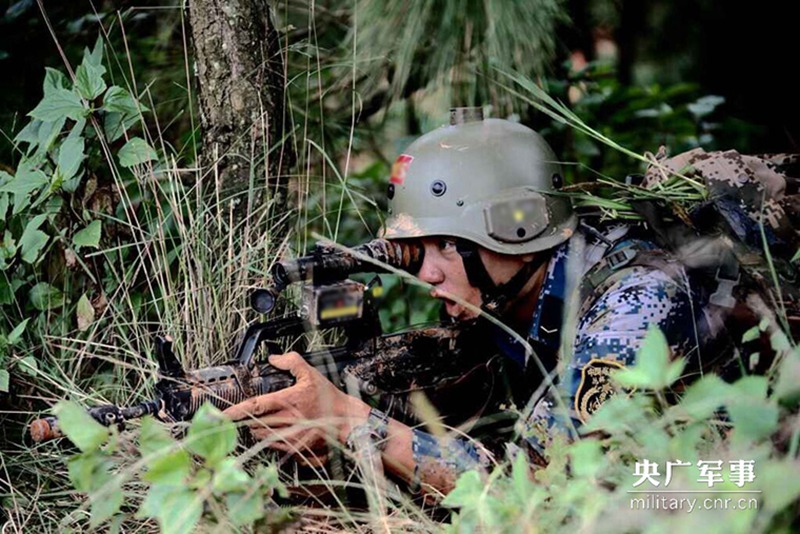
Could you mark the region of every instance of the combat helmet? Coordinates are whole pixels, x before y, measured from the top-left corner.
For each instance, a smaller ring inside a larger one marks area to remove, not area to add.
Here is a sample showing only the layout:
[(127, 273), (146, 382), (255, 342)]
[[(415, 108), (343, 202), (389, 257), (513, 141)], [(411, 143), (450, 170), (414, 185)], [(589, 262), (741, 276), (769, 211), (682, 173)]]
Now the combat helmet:
[(578, 224), (567, 196), (552, 194), (563, 185), (563, 174), (555, 154), (541, 135), (522, 125), (508, 120), (484, 118), (480, 108), (453, 108), (450, 125), (439, 128), (417, 139), (397, 159), (392, 168), (388, 192), (389, 202), (389, 216), (384, 227), (383, 236), (390, 239), (422, 237), (440, 235), (461, 238), (496, 252), (516, 255), (536, 252), (552, 248), (569, 238)]

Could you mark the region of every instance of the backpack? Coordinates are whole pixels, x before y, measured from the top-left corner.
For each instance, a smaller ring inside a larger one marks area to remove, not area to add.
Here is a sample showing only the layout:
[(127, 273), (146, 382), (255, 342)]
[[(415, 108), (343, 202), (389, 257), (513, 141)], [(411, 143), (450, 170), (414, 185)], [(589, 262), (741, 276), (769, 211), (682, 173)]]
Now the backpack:
[[(730, 310), (726, 317), (738, 323), (737, 332), (743, 332), (760, 323), (765, 316), (771, 316), (793, 337), (800, 334), (800, 282), (797, 265), (800, 254), (800, 233), (796, 228), (800, 222), (800, 154), (758, 155), (743, 155), (734, 150), (708, 152), (699, 148), (669, 158), (662, 146), (657, 154), (649, 156), (650, 163), (644, 175), (630, 176), (614, 190), (614, 202), (626, 205), (643, 220), (642, 224), (655, 242), (669, 252), (690, 273), (712, 291), (709, 300), (710, 304)], [(646, 254), (618, 254), (605, 260), (586, 279), (603, 279), (608, 271), (626, 263), (647, 263)]]

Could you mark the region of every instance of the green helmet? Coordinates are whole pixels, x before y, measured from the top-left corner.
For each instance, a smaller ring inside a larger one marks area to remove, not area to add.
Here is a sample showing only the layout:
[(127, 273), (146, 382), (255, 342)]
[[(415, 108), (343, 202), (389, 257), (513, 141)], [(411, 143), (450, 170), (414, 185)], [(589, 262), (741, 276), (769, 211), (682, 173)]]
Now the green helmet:
[(577, 227), (577, 220), (567, 197), (549, 194), (563, 185), (563, 175), (555, 154), (544, 139), (536, 132), (520, 124), (500, 119), (483, 119), (480, 113), (469, 116), (470, 110), (456, 109), (451, 112), (451, 125), (437, 129), (417, 139), (394, 163), (389, 186), (389, 215), (382, 236), (389, 239), (422, 237), (440, 235), (462, 238), (496, 252), (508, 254), (525, 254), (549, 249), (568, 239)]

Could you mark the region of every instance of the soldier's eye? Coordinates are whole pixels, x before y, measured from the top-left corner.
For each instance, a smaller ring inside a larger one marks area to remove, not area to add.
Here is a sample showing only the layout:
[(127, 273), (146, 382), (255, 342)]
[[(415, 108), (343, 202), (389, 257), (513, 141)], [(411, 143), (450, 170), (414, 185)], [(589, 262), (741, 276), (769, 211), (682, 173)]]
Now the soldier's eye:
[(456, 249), (456, 240), (447, 238), (443, 238), (439, 240), (438, 246), (440, 251), (444, 252), (455, 251)]

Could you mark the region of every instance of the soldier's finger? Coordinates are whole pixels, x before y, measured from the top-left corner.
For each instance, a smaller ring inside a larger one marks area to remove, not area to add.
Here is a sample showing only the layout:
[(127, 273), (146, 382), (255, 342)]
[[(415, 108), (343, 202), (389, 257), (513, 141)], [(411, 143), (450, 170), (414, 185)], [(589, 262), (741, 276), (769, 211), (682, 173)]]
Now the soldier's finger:
[(313, 368), (296, 352), (291, 352), (280, 355), (271, 355), (269, 358), (269, 363), (279, 369), (289, 371), (295, 378), (299, 379), (308, 376), (311, 372)]
[(251, 417), (256, 417), (283, 409), (285, 406), (285, 400), (278, 393), (262, 395), (251, 398), (241, 402), (224, 410), (223, 414), (235, 421), (239, 421)]

